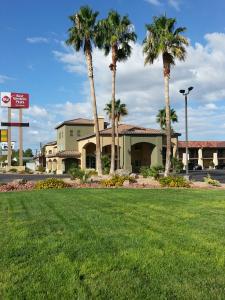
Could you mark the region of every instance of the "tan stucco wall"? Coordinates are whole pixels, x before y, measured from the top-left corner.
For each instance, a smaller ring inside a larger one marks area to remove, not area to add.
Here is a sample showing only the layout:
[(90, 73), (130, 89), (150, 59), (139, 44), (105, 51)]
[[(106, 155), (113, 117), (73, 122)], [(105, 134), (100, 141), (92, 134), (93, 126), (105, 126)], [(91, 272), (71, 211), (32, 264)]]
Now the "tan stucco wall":
[(56, 174), (63, 174), (64, 170), (65, 170), (64, 163), (63, 159), (61, 158), (56, 157), (52, 157), (50, 158), (46, 158), (46, 171), (47, 173), (51, 173), (56, 172)]
[[(155, 165), (162, 164), (162, 136), (138, 136), (140, 137), (134, 136), (120, 136), (119, 138), (120, 154), (120, 162), (121, 168), (128, 170), (131, 172), (132, 171), (131, 158), (131, 146), (137, 143), (141, 143), (143, 142), (150, 143), (154, 145), (151, 156), (151, 166)], [(81, 167), (85, 169), (85, 162), (86, 152), (84, 147), (89, 143), (93, 143), (96, 144), (96, 139), (97, 138), (93, 137), (88, 139), (79, 141), (78, 144), (78, 150), (81, 154)], [(101, 137), (100, 140), (101, 144), (101, 148), (108, 145), (111, 145), (111, 138), (110, 136), (108, 137)], [(116, 146), (117, 144), (117, 138), (116, 140)]]
[(160, 136), (124, 136), (124, 152), (122, 156), (121, 164), (122, 168), (126, 169), (127, 170), (132, 171), (131, 158), (131, 146), (138, 143), (143, 143), (143, 142), (152, 144), (155, 146), (152, 151), (151, 160), (151, 166), (156, 165), (162, 164), (162, 153), (161, 155), (162, 147), (162, 137)]
[(45, 156), (53, 154), (56, 154), (57, 150), (57, 145), (48, 145), (46, 146), (45, 147)]
[[(58, 149), (59, 151), (68, 150), (73, 150), (77, 151), (78, 149), (77, 137), (78, 138), (79, 138), (78, 133), (79, 130), (80, 132), (80, 136), (84, 136), (90, 134), (94, 132), (94, 126), (92, 125), (79, 125), (71, 126), (65, 125), (57, 129), (57, 141)], [(73, 132), (73, 136), (70, 136), (70, 131), (72, 130)], [(60, 136), (60, 132), (61, 134), (61, 139)]]

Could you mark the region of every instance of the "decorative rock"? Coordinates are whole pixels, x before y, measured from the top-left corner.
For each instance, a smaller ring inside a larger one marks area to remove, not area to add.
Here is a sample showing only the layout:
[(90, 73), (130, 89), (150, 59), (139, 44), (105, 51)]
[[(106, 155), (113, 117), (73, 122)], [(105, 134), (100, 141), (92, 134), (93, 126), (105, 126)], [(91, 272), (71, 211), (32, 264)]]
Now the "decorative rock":
[(131, 177), (135, 179), (139, 178), (139, 176), (135, 173), (131, 173), (130, 176)]
[(129, 187), (130, 183), (129, 184), (129, 180), (125, 180), (123, 184), (124, 187)]
[(115, 172), (116, 175), (123, 176), (129, 176), (129, 173), (131, 173), (127, 170), (121, 169), (117, 169)]

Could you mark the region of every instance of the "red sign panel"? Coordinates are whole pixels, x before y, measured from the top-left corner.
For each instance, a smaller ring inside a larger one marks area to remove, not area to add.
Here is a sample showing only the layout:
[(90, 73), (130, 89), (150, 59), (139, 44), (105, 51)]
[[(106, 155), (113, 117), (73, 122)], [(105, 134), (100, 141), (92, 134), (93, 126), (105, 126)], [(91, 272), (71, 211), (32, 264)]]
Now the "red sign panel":
[(11, 93), (11, 108), (29, 108), (29, 94), (23, 93)]

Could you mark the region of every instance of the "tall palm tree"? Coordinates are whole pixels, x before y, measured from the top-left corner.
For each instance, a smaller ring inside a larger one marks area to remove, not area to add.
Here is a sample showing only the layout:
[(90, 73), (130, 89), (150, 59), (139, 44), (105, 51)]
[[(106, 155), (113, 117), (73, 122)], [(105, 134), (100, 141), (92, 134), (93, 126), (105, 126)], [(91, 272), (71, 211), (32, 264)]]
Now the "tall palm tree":
[[(157, 115), (156, 118), (156, 122), (159, 123), (161, 129), (164, 130), (166, 129), (166, 108), (164, 108), (159, 110)], [(178, 122), (178, 117), (175, 110), (172, 107), (170, 110), (170, 117), (171, 123), (175, 123)], [(171, 129), (172, 131), (172, 126)]]
[(65, 42), (69, 45), (72, 45), (75, 49), (77, 51), (83, 50), (85, 55), (87, 67), (87, 71), (89, 79), (92, 102), (92, 107), (94, 119), (95, 128), (96, 136), (96, 161), (97, 171), (99, 175), (102, 175), (101, 151), (100, 144), (100, 139), (98, 117), (96, 99), (95, 90), (93, 69), (92, 52), (93, 46), (97, 45), (96, 44), (96, 33), (97, 29), (96, 24), (96, 19), (99, 13), (92, 11), (92, 9), (87, 6), (82, 6), (78, 12), (71, 16), (70, 15), (70, 19), (74, 25), (69, 29), (69, 39)]
[[(128, 110), (127, 109), (126, 104), (123, 103), (122, 104), (120, 99), (119, 99), (115, 101), (115, 109), (114, 113), (115, 119), (115, 124), (117, 140), (117, 169), (121, 168), (120, 167), (120, 157), (119, 138), (119, 132), (118, 128), (119, 126), (119, 122), (120, 122), (122, 117), (127, 115), (128, 114)], [(110, 103), (107, 103), (104, 110), (108, 113), (106, 114), (108, 115), (110, 120), (112, 120), (112, 101), (108, 102)]]
[(169, 84), (171, 66), (175, 64), (175, 60), (177, 59), (184, 62), (186, 55), (186, 50), (185, 46), (188, 46), (188, 40), (181, 34), (187, 29), (184, 27), (175, 28), (176, 23), (176, 19), (172, 18), (168, 18), (165, 16), (161, 16), (153, 18), (153, 24), (146, 24), (147, 32), (147, 36), (143, 42), (143, 51), (145, 55), (145, 64), (153, 64), (156, 59), (160, 56), (162, 56), (164, 81), (165, 95), (166, 117), (166, 125), (167, 145), (166, 156), (165, 177), (169, 174), (171, 162), (171, 132), (170, 109)]
[(102, 46), (105, 51), (105, 55), (107, 55), (111, 52), (112, 57), (112, 61), (109, 67), (112, 72), (112, 134), (111, 159), (110, 174), (114, 173), (115, 169), (115, 118), (114, 118), (116, 90), (116, 76), (117, 62), (126, 61), (131, 54), (132, 47), (131, 47), (130, 43), (136, 41), (136, 35), (133, 27), (131, 22), (127, 16), (121, 17), (115, 10), (111, 10), (108, 15), (107, 19), (100, 21), (98, 25), (100, 34), (99, 38), (102, 42)]

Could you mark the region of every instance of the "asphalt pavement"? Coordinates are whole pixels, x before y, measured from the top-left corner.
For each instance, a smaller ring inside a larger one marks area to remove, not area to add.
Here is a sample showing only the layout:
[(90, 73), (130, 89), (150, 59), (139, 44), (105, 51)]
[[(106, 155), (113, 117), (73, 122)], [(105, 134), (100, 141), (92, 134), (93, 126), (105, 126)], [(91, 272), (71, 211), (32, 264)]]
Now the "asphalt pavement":
[(24, 179), (28, 181), (37, 181), (42, 180), (48, 178), (67, 178), (70, 176), (67, 174), (60, 175), (50, 174), (21, 174), (3, 173), (1, 174), (0, 175), (0, 183), (6, 183), (11, 182), (18, 179)]
[(222, 183), (225, 183), (225, 170), (203, 170), (201, 171), (189, 171), (190, 178), (191, 180), (200, 181), (204, 181), (204, 177), (205, 177), (209, 174), (211, 177), (212, 178), (217, 180)]
[[(0, 183), (4, 183), (11, 182), (14, 180), (21, 179), (25, 179), (28, 181), (35, 181), (42, 180), (48, 178), (67, 178), (70, 176), (67, 174), (60, 175), (50, 174), (21, 174), (4, 173), (0, 174)], [(209, 174), (212, 178), (217, 180), (222, 183), (225, 183), (225, 170), (203, 170), (201, 171), (189, 171), (190, 179), (196, 181), (204, 181), (204, 177), (205, 177)]]

